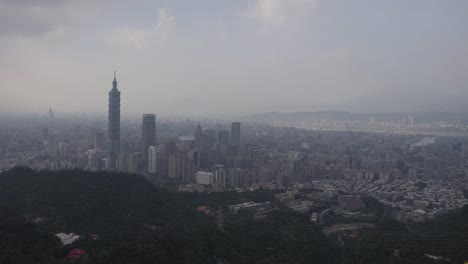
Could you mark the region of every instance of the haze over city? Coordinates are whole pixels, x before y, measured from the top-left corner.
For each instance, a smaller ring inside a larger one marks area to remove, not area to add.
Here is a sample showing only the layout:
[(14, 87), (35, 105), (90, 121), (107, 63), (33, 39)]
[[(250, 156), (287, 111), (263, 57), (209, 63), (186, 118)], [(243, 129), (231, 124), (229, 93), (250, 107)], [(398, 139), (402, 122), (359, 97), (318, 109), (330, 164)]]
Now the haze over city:
[(468, 2), (463, 0), (443, 1), (424, 0), (412, 1), (328, 1), (318, 0), (162, 1), (124, 1), (56, 0), (38, 1), (16, 0), (0, 0), (0, 85), (1, 89), (0, 110), (4, 113), (46, 112), (50, 106), (58, 112), (107, 113), (105, 99), (111, 86), (113, 70), (117, 70), (120, 89), (125, 99), (121, 101), (124, 115), (151, 112), (166, 114), (182, 114), (233, 116), (275, 111), (282, 112), (328, 110), (341, 110), (362, 112), (439, 111), (466, 112), (468, 69)]
[(468, 264), (468, 0), (141, 0), (0, 0), (0, 264), (101, 264), (194, 263), (207, 264), (290, 263), (360, 264), (364, 263), (411, 264)]

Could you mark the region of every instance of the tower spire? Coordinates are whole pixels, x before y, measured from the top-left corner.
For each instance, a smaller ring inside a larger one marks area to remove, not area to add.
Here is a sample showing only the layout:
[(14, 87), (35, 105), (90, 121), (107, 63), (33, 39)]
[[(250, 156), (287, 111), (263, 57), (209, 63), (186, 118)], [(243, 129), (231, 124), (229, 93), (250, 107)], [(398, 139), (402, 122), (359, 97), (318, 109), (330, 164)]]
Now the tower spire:
[(113, 89), (117, 89), (116, 73), (116, 72), (114, 69), (114, 78), (112, 83), (113, 85)]

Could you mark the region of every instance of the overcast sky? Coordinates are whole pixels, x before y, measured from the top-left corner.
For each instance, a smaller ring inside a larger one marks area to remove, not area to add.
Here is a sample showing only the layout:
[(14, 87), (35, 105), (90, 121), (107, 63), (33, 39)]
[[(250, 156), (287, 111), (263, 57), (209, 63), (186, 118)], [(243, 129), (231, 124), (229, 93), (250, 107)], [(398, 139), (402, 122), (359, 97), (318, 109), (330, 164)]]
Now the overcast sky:
[(408, 94), (459, 95), (468, 89), (468, 1), (464, 0), (341, 0), (135, 0), (131, 1), (115, 0), (0, 0), (0, 111), (47, 111), (49, 106), (60, 112), (106, 112), (108, 96), (115, 68), (122, 97), (122, 112), (135, 114), (144, 112), (167, 113), (221, 114), (234, 115), (268, 111), (302, 111), (324, 109), (328, 107), (346, 108), (347, 102), (384, 95), (396, 101)]

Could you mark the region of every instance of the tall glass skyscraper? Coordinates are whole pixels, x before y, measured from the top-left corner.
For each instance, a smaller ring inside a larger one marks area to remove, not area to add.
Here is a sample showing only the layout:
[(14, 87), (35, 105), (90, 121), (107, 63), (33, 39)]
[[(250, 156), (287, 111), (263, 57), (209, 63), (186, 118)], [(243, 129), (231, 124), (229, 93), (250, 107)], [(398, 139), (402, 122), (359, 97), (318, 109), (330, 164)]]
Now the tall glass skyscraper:
[(120, 92), (117, 88), (116, 74), (114, 70), (114, 79), (112, 83), (112, 88), (109, 94), (109, 100), (108, 123), (108, 135), (110, 146), (109, 150), (109, 154), (111, 161), (111, 168), (116, 168), (116, 160), (118, 159), (120, 152)]

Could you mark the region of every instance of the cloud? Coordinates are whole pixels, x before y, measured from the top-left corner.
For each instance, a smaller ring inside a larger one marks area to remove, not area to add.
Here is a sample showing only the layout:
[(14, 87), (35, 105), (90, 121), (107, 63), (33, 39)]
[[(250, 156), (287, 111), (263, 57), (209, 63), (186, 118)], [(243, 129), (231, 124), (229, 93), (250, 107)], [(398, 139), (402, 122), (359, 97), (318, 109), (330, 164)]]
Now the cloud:
[(64, 29), (80, 19), (77, 18), (78, 11), (84, 1), (74, 0), (45, 0), (41, 1), (33, 0), (0, 0), (0, 36), (40, 36), (51, 33), (56, 34), (63, 34)]
[(112, 46), (116, 46), (124, 50), (138, 49), (148, 47), (154, 45), (154, 44), (163, 42), (167, 40), (169, 36), (172, 27), (175, 22), (175, 17), (170, 14), (166, 8), (160, 8), (158, 13), (158, 17), (157, 22), (153, 27), (145, 29), (133, 28), (126, 26), (120, 27), (113, 30), (110, 33), (106, 38), (106, 42)]
[(243, 16), (249, 19), (255, 20), (265, 25), (272, 25), (274, 26), (283, 25), (294, 18), (301, 17), (307, 14), (315, 8), (317, 0), (250, 0), (247, 9), (243, 12)]
[(26, 6), (48, 6), (52, 7), (57, 6), (62, 6), (68, 4), (74, 0), (27, 0), (0, 0), (1, 3), (5, 3), (7, 4), (21, 6), (21, 5)]

